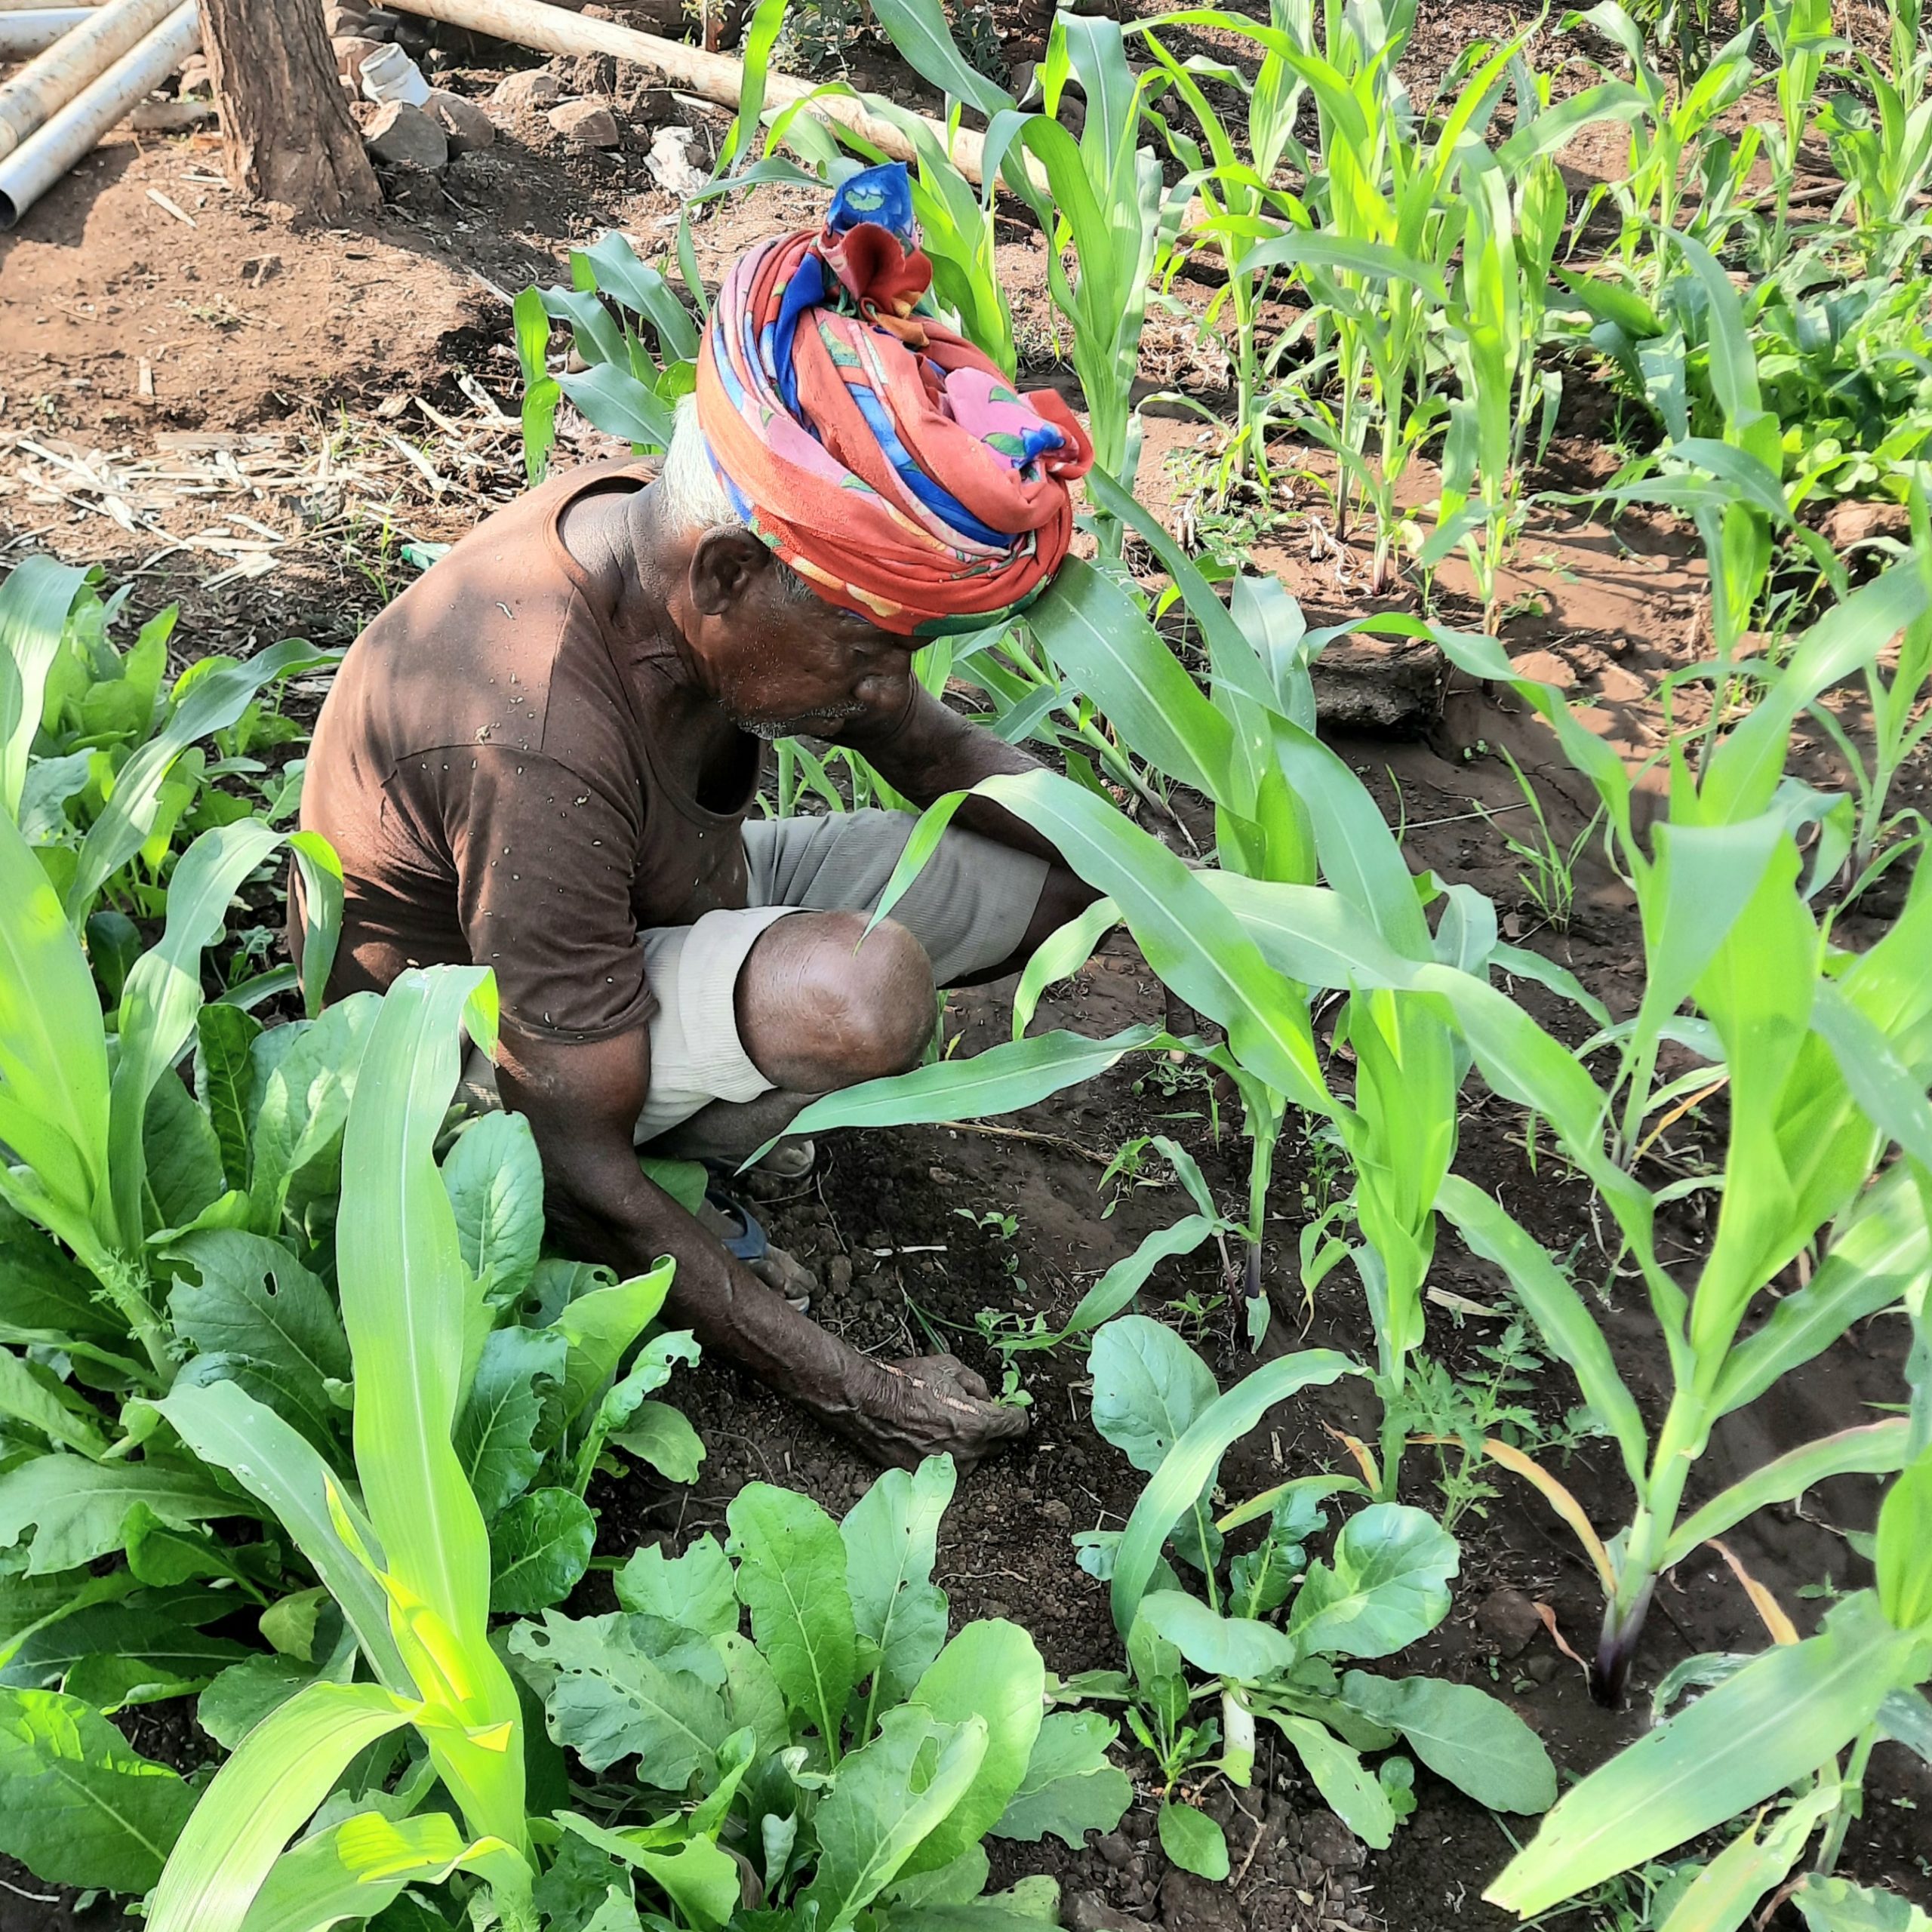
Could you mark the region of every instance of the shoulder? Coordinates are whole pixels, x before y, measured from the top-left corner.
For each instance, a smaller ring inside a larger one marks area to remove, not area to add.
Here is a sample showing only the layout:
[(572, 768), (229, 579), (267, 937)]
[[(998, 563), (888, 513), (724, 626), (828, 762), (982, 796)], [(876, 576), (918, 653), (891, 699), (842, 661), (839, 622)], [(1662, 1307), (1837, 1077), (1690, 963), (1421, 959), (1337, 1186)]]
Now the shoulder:
[[(556, 742), (579, 745), (613, 693), (608, 649), (586, 597), (583, 576), (556, 536), (557, 515), (578, 495), (613, 481), (651, 473), (641, 463), (590, 464), (553, 479), (487, 518), (373, 620), (351, 648), (339, 675), (340, 710), (355, 712), (380, 762), (390, 764), (425, 748), (488, 743), (527, 753), (558, 751)], [(566, 715), (552, 728), (552, 700), (561, 694)], [(592, 695), (588, 722), (581, 698)]]

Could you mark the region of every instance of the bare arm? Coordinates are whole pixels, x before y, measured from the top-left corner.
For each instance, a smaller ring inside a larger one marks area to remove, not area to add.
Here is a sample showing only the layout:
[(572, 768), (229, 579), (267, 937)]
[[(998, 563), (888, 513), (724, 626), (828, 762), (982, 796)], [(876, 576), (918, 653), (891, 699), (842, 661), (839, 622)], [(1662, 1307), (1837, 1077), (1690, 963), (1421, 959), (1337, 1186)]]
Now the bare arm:
[(672, 1318), (693, 1331), (703, 1348), (733, 1359), (771, 1388), (806, 1405), (828, 1426), (878, 1460), (913, 1465), (924, 1454), (943, 1448), (970, 1460), (958, 1438), (961, 1416), (981, 1409), (918, 1373), (920, 1365), (875, 1363), (831, 1336), (756, 1278), (639, 1168), (631, 1136), (650, 1081), (648, 1034), (643, 1029), (608, 1041), (568, 1045), (504, 1031), (498, 1079), (504, 1103), (528, 1118), (543, 1162), (551, 1229), (571, 1251), (629, 1275), (641, 1272), (666, 1253), (676, 1260), (676, 1275), (667, 1306)]
[[(968, 789), (982, 779), (995, 774), (1023, 773), (1041, 769), (1038, 759), (951, 709), (909, 675), (911, 694), (890, 722), (881, 721), (877, 713), (855, 720), (837, 734), (837, 741), (858, 749), (895, 789), (921, 808), (952, 791)], [(955, 822), (1014, 848), (1057, 862), (1057, 850), (1032, 828), (987, 798), (973, 797), (963, 804)]]

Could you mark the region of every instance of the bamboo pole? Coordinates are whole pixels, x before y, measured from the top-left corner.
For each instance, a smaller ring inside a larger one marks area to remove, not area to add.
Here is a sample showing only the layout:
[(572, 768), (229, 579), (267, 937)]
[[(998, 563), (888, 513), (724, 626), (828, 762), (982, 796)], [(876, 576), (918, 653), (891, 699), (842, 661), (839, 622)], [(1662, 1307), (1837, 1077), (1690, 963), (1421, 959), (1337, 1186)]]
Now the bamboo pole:
[[(744, 73), (742, 63), (731, 57), (611, 22), (588, 17), (535, 0), (390, 0), (399, 9), (544, 52), (566, 54), (605, 54), (651, 69), (680, 89), (734, 109), (742, 99)], [(814, 101), (811, 110), (821, 118), (846, 127), (891, 158), (910, 162), (917, 159), (912, 143), (899, 128), (870, 113), (858, 100), (829, 96)], [(941, 123), (920, 116), (968, 180), (978, 184), (983, 179), (983, 141), (980, 134), (963, 128), (949, 137)], [(766, 106), (783, 109), (814, 93), (814, 83), (772, 72), (766, 77)]]

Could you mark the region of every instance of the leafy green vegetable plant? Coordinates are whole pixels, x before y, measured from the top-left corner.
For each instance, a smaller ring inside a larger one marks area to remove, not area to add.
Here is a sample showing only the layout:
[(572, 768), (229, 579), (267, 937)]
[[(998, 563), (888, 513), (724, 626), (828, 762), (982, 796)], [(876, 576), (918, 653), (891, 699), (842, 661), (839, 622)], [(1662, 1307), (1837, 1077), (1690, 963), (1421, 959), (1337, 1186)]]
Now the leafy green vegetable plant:
[[(1223, 1395), (1204, 1362), (1168, 1327), (1130, 1315), (1100, 1330), (1091, 1355), (1095, 1429), (1151, 1478), (1124, 1532), (1084, 1536), (1082, 1564), (1112, 1583), (1113, 1614), (1125, 1641), (1131, 1672), (1120, 1683), (1087, 1681), (1088, 1694), (1126, 1696), (1129, 1727), (1159, 1762), (1165, 1789), (1158, 1826), (1164, 1849), (1174, 1862), (1212, 1878), (1227, 1876), (1229, 1857), (1222, 1828), (1190, 1801), (1217, 1773), (1239, 1786), (1251, 1782), (1257, 1718), (1275, 1724), (1328, 1805), (1368, 1844), (1384, 1848), (1412, 1804), (1413, 1764), (1392, 1757), (1371, 1770), (1362, 1760), (1402, 1743), (1424, 1764), (1483, 1802), (1505, 1810), (1539, 1813), (1555, 1801), (1555, 1774), (1540, 1743), (1515, 1713), (1482, 1689), (1418, 1676), (1392, 1680), (1352, 1666), (1400, 1652), (1445, 1617), (1460, 1556), (1454, 1540), (1423, 1511), (1390, 1503), (1370, 1503), (1343, 1523), (1326, 1561), (1308, 1553), (1326, 1523), (1325, 1500), (1361, 1490), (1352, 1477), (1296, 1478), (1210, 1518), (1220, 1457), (1277, 1401), (1351, 1371), (1343, 1357), (1315, 1351), (1273, 1361)], [(1230, 1555), (1229, 1536), (1257, 1521), (1266, 1525), (1254, 1547)]]
[[(931, 1580), (939, 1525), (954, 1487), (950, 1461), (933, 1457), (914, 1472), (887, 1472), (839, 1523), (806, 1497), (762, 1484), (747, 1484), (728, 1506), (728, 1543), (703, 1535), (675, 1555), (647, 1546), (617, 1573), (618, 1611), (515, 1626), (508, 1646), (543, 1692), (551, 1735), (601, 1777), (594, 1806), (557, 1814), (564, 1835), (538, 1896), (642, 1893), (681, 1923), (784, 1927), (1017, 1927), (1031, 1921), (1038, 1882), (988, 1899), (986, 1834), (1034, 1841), (1051, 1832), (1072, 1845), (1117, 1823), (1131, 1795), (1126, 1777), (1106, 1760), (1115, 1727), (1090, 1714), (1048, 1709), (1053, 1687), (1026, 1632), (1006, 1621), (974, 1622), (947, 1641), (946, 1598)], [(741, 1898), (758, 1912), (733, 1918)]]

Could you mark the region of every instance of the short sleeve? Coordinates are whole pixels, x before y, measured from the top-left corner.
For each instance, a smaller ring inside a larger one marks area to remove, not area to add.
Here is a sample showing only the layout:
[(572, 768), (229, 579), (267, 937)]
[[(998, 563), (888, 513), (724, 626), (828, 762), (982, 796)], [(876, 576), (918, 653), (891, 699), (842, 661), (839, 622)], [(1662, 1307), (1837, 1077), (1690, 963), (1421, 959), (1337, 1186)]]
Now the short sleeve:
[(642, 800), (623, 798), (543, 755), (477, 744), (438, 753), (449, 768), (440, 788), (445, 835), (457, 872), (458, 915), (474, 963), (495, 971), (503, 1020), (517, 1031), (580, 1042), (612, 1037), (648, 1024), (654, 1011), (631, 905), (631, 881), (641, 826)]

